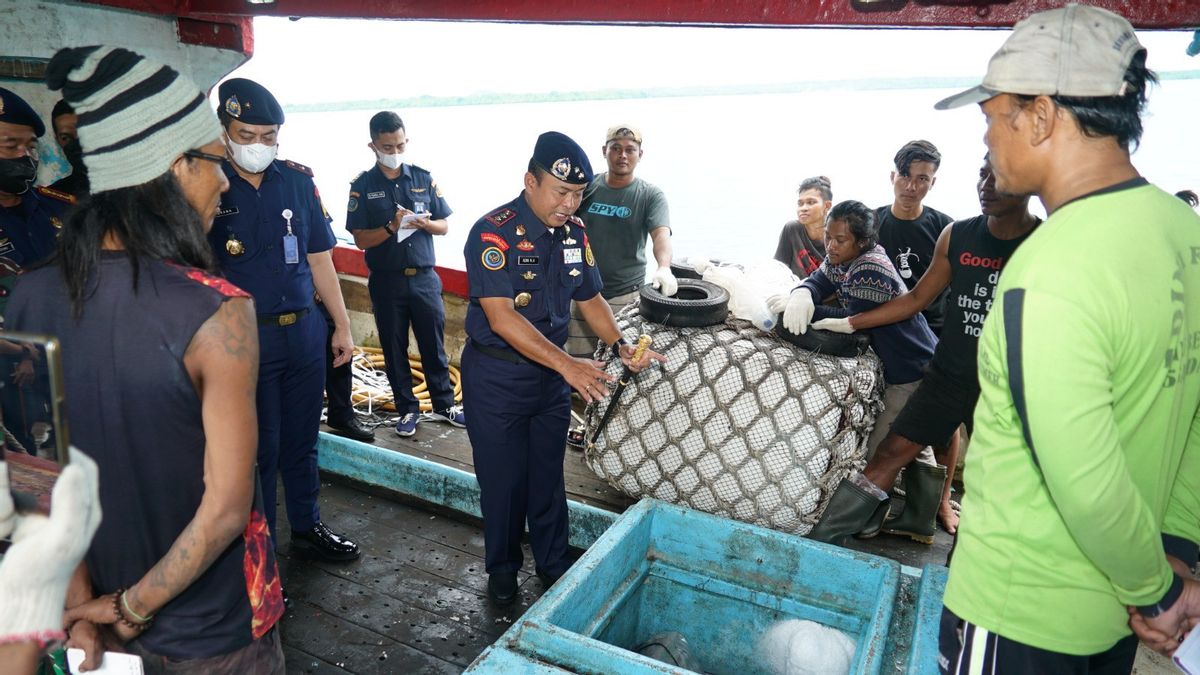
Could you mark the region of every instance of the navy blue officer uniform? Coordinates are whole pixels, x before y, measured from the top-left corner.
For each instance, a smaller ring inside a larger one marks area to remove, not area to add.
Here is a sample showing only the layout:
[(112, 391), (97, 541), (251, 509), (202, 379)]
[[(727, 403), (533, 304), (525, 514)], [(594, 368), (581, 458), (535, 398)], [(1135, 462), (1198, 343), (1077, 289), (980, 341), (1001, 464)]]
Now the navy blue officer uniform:
[[(222, 272), (231, 282), (253, 295), (258, 321), (260, 360), (257, 387), (258, 438), (257, 459), (263, 497), (272, 538), (276, 538), (276, 475), (282, 476), (288, 520), (294, 532), (309, 532), (321, 522), (318, 503), (319, 483), (316, 448), (324, 391), (326, 324), (314, 305), (315, 288), (306, 255), (329, 250), (336, 244), (329, 217), (321, 202), (310, 168), (290, 161), (273, 160), (265, 170), (258, 189), (238, 175), (228, 158), (222, 166), (231, 186), (223, 196), (208, 238)], [(228, 80), (219, 87), (219, 101), (226, 114), (249, 125), (282, 124), (285, 115), (269, 91), (247, 79)]]
[[(568, 519), (563, 472), (564, 442), (570, 419), (570, 386), (558, 372), (527, 360), (492, 330), (479, 298), (512, 298), (516, 311), (553, 344), (561, 348), (566, 342), (571, 300), (584, 301), (596, 296), (603, 286), (581, 222), (575, 218), (562, 227), (549, 228), (534, 215), (523, 194), (477, 221), (468, 235), (465, 252), (470, 298), (465, 324), (468, 340), (462, 355), (463, 393), (478, 482), (485, 530), (485, 565), (489, 575), (513, 574), (522, 566), (521, 540), (527, 520), (538, 573), (555, 579), (568, 568)], [(580, 147), (564, 135), (551, 132), (540, 137), (533, 158), (540, 167), (553, 167), (552, 175), (573, 184), (585, 184), (593, 177), (589, 162)]]
[[(408, 358), (408, 340), (410, 325), (417, 342), (433, 410), (446, 411), (455, 404), (444, 345), (445, 314), (442, 299), (442, 282), (434, 269), (435, 259), (433, 237), (428, 231), (417, 228), (401, 242), (393, 236), (376, 246), (366, 249), (364, 257), (369, 270), (368, 286), (379, 336), (385, 359), (386, 372), (399, 415), (420, 413), (419, 403), (414, 394)], [(349, 231), (381, 228), (389, 224), (400, 206), (416, 213), (429, 212), (431, 221), (448, 218), (452, 212), (431, 174), (418, 166), (402, 163), (400, 175), (394, 180), (388, 178), (377, 164), (356, 177), (351, 184), (345, 225)]]
[[(27, 154), (21, 157), (0, 159), (0, 192), (18, 197), (20, 202), (10, 206), (0, 205), (0, 257), (7, 260), (6, 268), (24, 268), (44, 260), (54, 253), (67, 211), (75, 204), (75, 198), (67, 193), (44, 187), (32, 188), (38, 165), (36, 156)], [(45, 132), (45, 125), (34, 110), (19, 96), (6, 88), (0, 88), (0, 122), (29, 127), (37, 138), (41, 138)], [(0, 287), (0, 318), (7, 298), (7, 290)]]

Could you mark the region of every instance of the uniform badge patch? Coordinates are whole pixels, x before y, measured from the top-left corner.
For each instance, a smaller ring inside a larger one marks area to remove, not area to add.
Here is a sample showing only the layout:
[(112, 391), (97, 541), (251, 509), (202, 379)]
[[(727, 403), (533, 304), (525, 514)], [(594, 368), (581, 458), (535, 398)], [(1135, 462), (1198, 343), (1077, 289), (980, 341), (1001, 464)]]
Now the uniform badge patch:
[(522, 272), (521, 276), (524, 280), (529, 281), (534, 280), (537, 276), (537, 274), (531, 271), (527, 271), (523, 273)]
[(563, 262), (568, 265), (582, 263), (582, 252), (580, 248), (569, 248), (567, 249), (563, 249)]
[(488, 247), (482, 252), (481, 261), (486, 270), (497, 271), (503, 268), (505, 264), (505, 255), (499, 248), (493, 247)]
[(493, 244), (502, 251), (508, 251), (509, 245), (503, 237), (493, 232), (484, 232), (480, 235), (482, 242)]
[(578, 268), (572, 268), (570, 272), (568, 274), (572, 277), (576, 277), (581, 275), (582, 274), (579, 270)]
[(409, 190), (413, 193), (424, 193), (426, 190), (426, 188), (421, 188), (413, 187)]
[(515, 229), (517, 235), (520, 236), (524, 236), (526, 232), (526, 231), (523, 225), (517, 225)]
[(487, 221), (498, 227), (502, 226), (516, 215), (516, 212), (511, 209), (506, 208), (495, 212), (485, 217)]
[(517, 307), (523, 307), (528, 306), (532, 298), (531, 294), (527, 292), (520, 292), (514, 299), (514, 305)]
[(225, 102), (224, 108), (226, 113), (235, 118), (239, 118), (242, 112), (242, 108), (236, 95), (235, 95), (228, 98)]
[(585, 257), (587, 265), (593, 267), (595, 266), (595, 262), (592, 250), (588, 244), (585, 244)]
[(378, 191), (374, 192), (368, 192), (366, 196), (368, 200), (375, 199), (384, 198), (387, 194), (383, 191)]
[(518, 266), (535, 266), (539, 264), (539, 256), (534, 256), (522, 255), (518, 257)]
[(356, 211), (359, 204), (357, 196), (350, 196), (347, 207), (347, 211), (352, 213)]
[(57, 217), (53, 215), (50, 219), (50, 223), (54, 228), (58, 229), (62, 229), (64, 223)]
[(238, 207), (234, 206), (224, 207), (218, 209), (216, 216), (217, 218), (231, 215), (236, 214), (240, 212)]
[(550, 173), (556, 178), (564, 181), (570, 176), (572, 167), (570, 160), (566, 157), (564, 157), (554, 161), (550, 168)]
[(572, 246), (578, 243), (573, 237), (569, 237), (563, 240), (563, 244), (568, 246)]
[(524, 251), (532, 251), (535, 247), (532, 243), (527, 240), (521, 240), (516, 246), (519, 250)]

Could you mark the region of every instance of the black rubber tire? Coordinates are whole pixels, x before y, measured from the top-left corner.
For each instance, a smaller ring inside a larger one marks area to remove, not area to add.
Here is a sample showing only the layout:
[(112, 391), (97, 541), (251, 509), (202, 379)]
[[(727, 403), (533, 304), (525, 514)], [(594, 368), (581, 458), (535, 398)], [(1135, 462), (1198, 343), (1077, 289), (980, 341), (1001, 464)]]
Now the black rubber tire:
[(675, 296), (665, 296), (648, 284), (640, 289), (639, 314), (648, 321), (674, 327), (702, 327), (720, 324), (725, 320), (728, 314), (729, 294), (725, 289), (715, 284), (698, 279), (678, 278), (678, 290)]
[(870, 339), (868, 335), (861, 333), (846, 334), (810, 328), (803, 334), (796, 334), (786, 329), (781, 319), (776, 325), (775, 332), (786, 341), (805, 350), (838, 357), (856, 357), (866, 352), (870, 345)]
[[(677, 262), (673, 261), (670, 266), (673, 275), (678, 279), (686, 278), (689, 279), (702, 279), (702, 275), (689, 263), (685, 262)], [(712, 265), (724, 265), (729, 264), (718, 260), (712, 260)], [(739, 269), (743, 269), (740, 264), (734, 264), (733, 266)]]

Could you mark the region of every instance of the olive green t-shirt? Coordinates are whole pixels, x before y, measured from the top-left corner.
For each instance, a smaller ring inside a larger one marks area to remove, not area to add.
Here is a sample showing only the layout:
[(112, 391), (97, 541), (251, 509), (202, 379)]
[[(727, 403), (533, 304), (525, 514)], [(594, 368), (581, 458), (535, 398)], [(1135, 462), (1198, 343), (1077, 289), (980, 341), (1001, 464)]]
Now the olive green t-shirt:
[(1159, 602), (1173, 581), (1159, 535), (1163, 532), (1200, 542), (1200, 427), (1196, 415), (1200, 397), (1200, 219), (1180, 200), (1138, 179), (1063, 205), (1015, 252), (1000, 276), (994, 306), (984, 324), (977, 355), (981, 393), (974, 417), (975, 432), (966, 460), (962, 523), (943, 602), (955, 614), (1006, 638), (1051, 651), (1079, 655), (1101, 652), (1129, 634), (1127, 608)]
[(606, 174), (596, 175), (586, 189), (578, 213), (585, 223), (590, 244), (604, 285), (603, 296), (609, 298), (636, 290), (646, 281), (646, 261), (645, 250), (648, 236), (655, 228), (670, 227), (667, 201), (659, 188), (639, 178), (623, 188), (613, 189), (606, 185)]

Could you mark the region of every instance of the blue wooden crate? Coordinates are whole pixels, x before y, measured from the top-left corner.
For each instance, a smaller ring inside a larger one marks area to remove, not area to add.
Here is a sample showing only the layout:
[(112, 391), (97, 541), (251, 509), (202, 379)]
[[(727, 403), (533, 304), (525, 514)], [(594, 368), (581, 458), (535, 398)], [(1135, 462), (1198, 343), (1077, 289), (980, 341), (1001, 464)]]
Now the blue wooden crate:
[[(854, 638), (858, 645), (852, 673), (879, 673), (900, 578), (900, 567), (896, 562), (647, 499), (628, 510), (585, 554), (573, 568), (501, 638), (496, 647), (512, 650), (536, 662), (576, 672), (659, 673), (682, 671), (629, 651), (658, 632), (682, 632), (707, 673), (750, 675), (764, 672), (753, 651), (757, 640), (777, 621), (796, 618), (811, 620), (842, 630)], [(486, 652), (468, 672), (491, 672)]]

